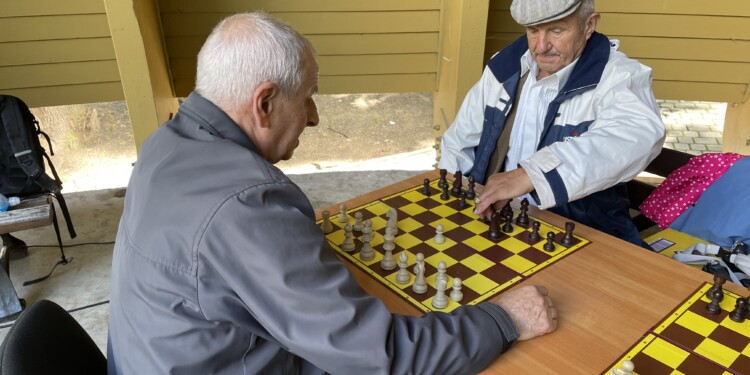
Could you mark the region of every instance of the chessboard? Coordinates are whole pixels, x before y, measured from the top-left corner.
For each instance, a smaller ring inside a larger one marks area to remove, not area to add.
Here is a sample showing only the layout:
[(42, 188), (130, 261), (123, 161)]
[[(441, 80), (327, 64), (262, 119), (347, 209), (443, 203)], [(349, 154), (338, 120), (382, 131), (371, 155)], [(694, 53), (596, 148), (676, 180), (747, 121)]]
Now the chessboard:
[[(565, 230), (530, 216), (528, 224), (518, 225), (514, 219), (511, 231), (501, 233), (493, 239), (489, 239), (489, 225), (473, 213), (474, 205), (470, 200), (465, 208), (459, 208), (460, 199), (452, 196), (442, 200), (438, 180), (425, 181), (425, 186), (418, 186), (345, 211), (343, 221), (339, 220), (340, 212), (329, 213), (332, 230), (325, 235), (332, 248), (344, 259), (357, 267), (423, 312), (434, 311), (449, 312), (462, 305), (472, 305), (491, 299), (510, 287), (587, 245), (591, 242), (574, 234), (567, 247), (562, 245)], [(399, 268), (384, 271), (380, 263), (384, 256), (385, 230), (392, 208), (396, 211), (398, 231), (393, 241), (395, 248), (392, 252), (395, 259), (399, 259), (402, 253), (406, 255), (410, 282), (403, 284), (396, 281)], [(355, 216), (358, 212), (362, 214), (362, 220), (371, 220), (373, 231), (370, 244), (376, 254), (372, 259), (365, 261), (360, 258), (359, 251), (364, 243), (358, 233), (354, 232), (354, 251), (347, 252), (341, 248), (345, 238), (344, 226), (356, 224)], [(439, 309), (433, 307), (432, 301), (437, 289), (436, 284), (437, 269), (440, 262), (446, 263), (447, 293), (451, 290), (452, 280), (457, 277), (462, 280), (461, 292), (464, 296), (459, 302), (449, 299), (446, 307)], [(420, 252), (424, 258), (424, 275), (428, 290), (421, 294), (414, 293), (413, 288), (415, 259)], [(438, 224), (442, 224), (445, 241), (440, 244), (434, 241)], [(532, 224), (538, 222), (541, 239), (530, 239)], [(544, 249), (548, 232), (555, 247), (550, 251)], [(512, 209), (513, 216), (517, 218), (520, 210)], [(429, 196), (423, 193), (429, 187)]]
[(648, 332), (621, 357), (610, 366), (603, 374), (611, 374), (612, 369), (617, 369), (624, 360), (632, 361), (636, 373), (641, 375), (654, 374), (750, 374), (750, 321), (736, 322), (729, 318), (730, 312), (734, 310), (738, 299), (743, 297), (726, 290), (723, 291), (724, 297), (719, 304), (721, 311), (717, 314), (708, 314), (706, 307), (710, 301), (706, 294), (713, 284), (705, 283), (686, 299), (664, 319)]

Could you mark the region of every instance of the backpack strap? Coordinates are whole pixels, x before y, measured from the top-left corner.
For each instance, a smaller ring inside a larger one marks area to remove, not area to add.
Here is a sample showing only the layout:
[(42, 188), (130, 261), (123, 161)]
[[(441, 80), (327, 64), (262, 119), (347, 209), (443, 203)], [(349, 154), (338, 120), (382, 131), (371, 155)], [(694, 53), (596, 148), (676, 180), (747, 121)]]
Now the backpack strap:
[[(69, 234), (71, 238), (75, 238), (77, 235), (73, 226), (71, 218), (64, 198), (60, 190), (58, 183), (47, 175), (43, 174), (37, 179), (36, 183), (46, 190), (50, 191), (52, 196), (57, 200), (59, 204), (67, 225)], [(57, 232), (57, 223), (55, 218), (55, 228)], [(58, 235), (59, 238), (59, 232)]]

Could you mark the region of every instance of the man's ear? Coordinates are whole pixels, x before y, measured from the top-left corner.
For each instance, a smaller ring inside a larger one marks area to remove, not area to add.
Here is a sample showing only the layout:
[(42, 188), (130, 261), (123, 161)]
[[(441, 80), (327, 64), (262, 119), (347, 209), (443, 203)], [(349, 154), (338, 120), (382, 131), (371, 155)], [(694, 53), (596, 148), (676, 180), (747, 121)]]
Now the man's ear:
[(275, 108), (275, 100), (280, 94), (278, 87), (274, 83), (268, 82), (263, 82), (253, 92), (251, 103), (252, 107), (251, 110), (257, 124), (258, 124), (262, 127), (268, 127), (270, 124), (270, 115)]
[(585, 32), (586, 40), (588, 40), (596, 29), (597, 26), (600, 20), (600, 13), (595, 12), (590, 16), (586, 22), (585, 27)]

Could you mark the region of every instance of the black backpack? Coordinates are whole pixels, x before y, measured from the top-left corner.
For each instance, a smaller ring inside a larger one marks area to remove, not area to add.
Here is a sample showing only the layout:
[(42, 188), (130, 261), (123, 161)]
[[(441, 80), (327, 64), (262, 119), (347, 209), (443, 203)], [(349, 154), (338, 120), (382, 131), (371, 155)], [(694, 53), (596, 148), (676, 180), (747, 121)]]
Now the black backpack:
[[(49, 157), (39, 141), (39, 135), (44, 136), (50, 149), (50, 153), (54, 156), (49, 137), (39, 128), (39, 123), (22, 100), (16, 97), (8, 95), (0, 95), (0, 192), (7, 197), (17, 196), (22, 199), (28, 197), (43, 194), (50, 194), (57, 200), (67, 224), (68, 230), (71, 238), (75, 238), (76, 234), (63, 196), (61, 192), (62, 183)], [(61, 250), (62, 246), (56, 214), (53, 220), (54, 225)], [(46, 174), (44, 158), (46, 159), (54, 178)]]

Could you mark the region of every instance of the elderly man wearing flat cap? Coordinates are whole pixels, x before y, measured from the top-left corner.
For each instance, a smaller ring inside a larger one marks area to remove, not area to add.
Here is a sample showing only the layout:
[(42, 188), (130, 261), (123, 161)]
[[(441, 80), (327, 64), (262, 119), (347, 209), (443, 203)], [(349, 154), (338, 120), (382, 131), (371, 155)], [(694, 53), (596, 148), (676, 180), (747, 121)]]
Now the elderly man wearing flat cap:
[(645, 246), (629, 216), (629, 206), (624, 183), (637, 175), (657, 156), (663, 143), (665, 131), (651, 87), (651, 69), (618, 51), (619, 43), (595, 31), (601, 15), (594, 11), (594, 0), (513, 0), (510, 13), (516, 22), (526, 27), (526, 34), (493, 56), (488, 63), (481, 78), (467, 95), (453, 123), (442, 138), (440, 168), (467, 173), (486, 186), (478, 198), (475, 213), (486, 218), (512, 198), (526, 197), (540, 207), (638, 245)]

